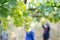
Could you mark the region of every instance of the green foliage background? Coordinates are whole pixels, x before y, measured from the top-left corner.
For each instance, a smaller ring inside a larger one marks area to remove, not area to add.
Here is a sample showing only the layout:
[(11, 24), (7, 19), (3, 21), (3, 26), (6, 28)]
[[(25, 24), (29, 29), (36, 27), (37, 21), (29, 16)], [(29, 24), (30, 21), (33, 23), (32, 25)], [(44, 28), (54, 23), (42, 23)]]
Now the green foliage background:
[[(43, 2), (39, 0), (30, 0), (30, 2), (27, 1), (27, 3), (25, 5), (24, 0), (0, 0), (0, 19), (1, 19), (4, 30), (7, 30), (9, 25), (8, 21), (9, 22), (8, 16), (10, 16), (10, 18), (13, 18), (14, 22), (12, 23), (16, 25), (16, 27), (23, 26), (25, 25), (23, 24), (27, 25), (25, 24), (30, 22), (31, 23), (34, 19), (35, 17), (37, 22), (38, 21), (43, 17), (47, 19), (51, 22), (55, 22), (55, 23), (59, 21), (60, 19), (60, 1), (52, 0), (43, 0)], [(28, 17), (30, 18), (27, 18)], [(29, 19), (30, 19), (30, 20), (29, 21)], [(31, 22), (31, 20), (32, 20), (32, 21)]]

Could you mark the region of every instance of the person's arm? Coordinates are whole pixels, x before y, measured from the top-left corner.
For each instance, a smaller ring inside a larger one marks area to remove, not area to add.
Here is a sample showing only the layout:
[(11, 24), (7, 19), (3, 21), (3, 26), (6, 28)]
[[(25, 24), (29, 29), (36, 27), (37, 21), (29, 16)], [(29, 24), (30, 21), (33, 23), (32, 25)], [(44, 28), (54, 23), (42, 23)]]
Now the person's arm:
[(46, 29), (43, 24), (42, 27), (42, 28)]
[(45, 33), (47, 32), (47, 28), (43, 25), (42, 26), (44, 30), (44, 34)]

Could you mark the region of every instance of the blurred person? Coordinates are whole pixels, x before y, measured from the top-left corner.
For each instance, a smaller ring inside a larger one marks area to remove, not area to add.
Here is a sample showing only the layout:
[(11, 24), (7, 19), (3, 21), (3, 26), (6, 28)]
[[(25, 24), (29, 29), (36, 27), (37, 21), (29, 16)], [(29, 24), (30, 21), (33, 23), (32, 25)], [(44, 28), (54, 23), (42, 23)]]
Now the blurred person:
[(26, 29), (26, 36), (25, 40), (35, 40), (35, 32), (33, 28), (32, 29), (32, 24), (31, 26), (27, 26)]
[(49, 40), (50, 34), (50, 27), (48, 23), (47, 22), (45, 27), (45, 25), (42, 25), (42, 26), (44, 30), (43, 36), (43, 40)]
[(8, 40), (8, 33), (7, 32), (3, 30), (2, 33), (2, 40)]
[(0, 21), (0, 40), (2, 40), (2, 31), (3, 29), (1, 19)]

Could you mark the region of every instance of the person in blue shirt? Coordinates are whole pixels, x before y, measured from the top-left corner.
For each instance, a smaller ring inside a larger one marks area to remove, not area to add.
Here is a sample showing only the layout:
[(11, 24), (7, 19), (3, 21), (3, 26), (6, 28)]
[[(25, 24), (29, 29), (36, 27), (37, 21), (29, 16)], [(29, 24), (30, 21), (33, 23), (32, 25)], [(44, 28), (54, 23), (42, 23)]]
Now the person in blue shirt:
[(43, 36), (43, 40), (49, 40), (50, 32), (50, 27), (48, 23), (46, 23), (46, 28), (43, 24), (42, 26), (44, 30)]
[(7, 31), (4, 31), (3, 29), (2, 34), (2, 40), (8, 40), (8, 35)]
[(26, 36), (25, 40), (35, 40), (35, 33), (33, 28), (32, 30), (32, 27), (27, 26), (26, 29)]

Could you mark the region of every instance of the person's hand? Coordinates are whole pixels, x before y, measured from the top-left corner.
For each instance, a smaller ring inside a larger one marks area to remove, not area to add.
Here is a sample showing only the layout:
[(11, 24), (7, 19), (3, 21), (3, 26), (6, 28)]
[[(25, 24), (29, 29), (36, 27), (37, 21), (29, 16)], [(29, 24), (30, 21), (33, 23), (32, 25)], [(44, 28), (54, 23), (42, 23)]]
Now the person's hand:
[(42, 26), (44, 28), (45, 28), (43, 24)]

